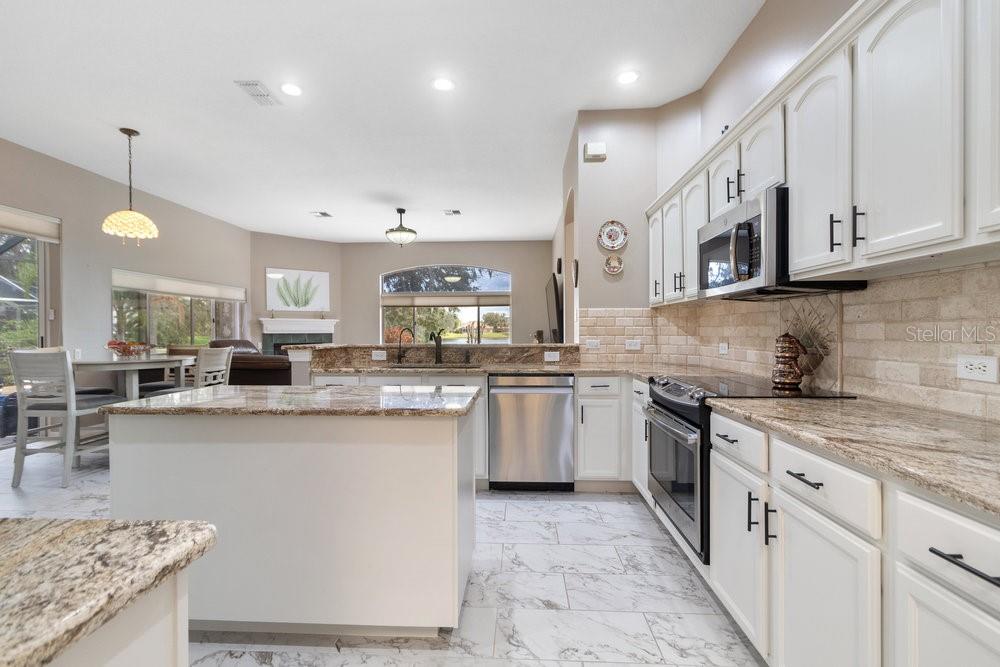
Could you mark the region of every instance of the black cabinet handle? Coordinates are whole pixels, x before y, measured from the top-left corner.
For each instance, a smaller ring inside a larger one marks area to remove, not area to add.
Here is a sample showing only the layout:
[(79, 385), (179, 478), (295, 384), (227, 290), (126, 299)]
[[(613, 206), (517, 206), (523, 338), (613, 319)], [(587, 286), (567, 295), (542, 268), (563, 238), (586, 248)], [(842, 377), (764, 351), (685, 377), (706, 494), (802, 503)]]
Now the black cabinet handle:
[(686, 289), (685, 276), (685, 272), (681, 272), (677, 275), (679, 275), (679, 291)]
[(580, 423), (583, 424), (584, 422), (584, 406), (580, 405)]
[(745, 175), (745, 173), (738, 169), (737, 174), (736, 182), (737, 196), (740, 196), (745, 193), (745, 189), (741, 186), (742, 179)]
[(731, 201), (737, 197), (731, 194), (731, 187), (734, 183), (734, 181), (728, 177), (726, 178), (727, 196), (727, 203), (731, 202)]
[(633, 390), (635, 394), (640, 395), (642, 395), (643, 392), (638, 390)]
[(964, 562), (962, 554), (952, 554), (946, 553), (934, 547), (930, 547), (929, 552), (975, 576), (989, 582), (995, 586), (1000, 587), (1000, 577), (989, 575), (982, 571)]
[(829, 239), (830, 253), (834, 252), (834, 248), (843, 244), (839, 242), (835, 242), (834, 227), (835, 224), (841, 224), (842, 220), (835, 219), (832, 212), (829, 216)]
[(610, 388), (610, 384), (593, 384), (589, 386), (592, 388)]
[(770, 534), (770, 526), (769, 515), (772, 513), (777, 513), (777, 510), (770, 508), (769, 504), (765, 501), (764, 506), (765, 511), (764, 514), (764, 542), (765, 546), (769, 545), (771, 540), (776, 540), (778, 536)]
[(716, 436), (725, 441), (731, 444), (738, 444), (739, 440), (735, 438), (731, 438), (726, 434), (716, 433)]
[(747, 494), (747, 531), (752, 533), (752, 526), (759, 525), (759, 521), (752, 521), (752, 503), (759, 502), (759, 498), (755, 498), (752, 496), (752, 492), (748, 491)]
[(644, 429), (645, 441), (647, 442), (649, 441), (650, 431), (650, 424), (648, 420), (644, 420)]
[(856, 247), (859, 240), (866, 240), (866, 237), (857, 235), (857, 227), (858, 217), (867, 215), (865, 212), (858, 211), (858, 207), (854, 204), (852, 207), (852, 247)]
[(654, 280), (654, 297), (659, 295), (659, 282), (658, 280)]
[(819, 489), (825, 485), (821, 482), (814, 482), (806, 478), (805, 473), (797, 473), (790, 470), (786, 470), (786, 474), (809, 486), (814, 489)]

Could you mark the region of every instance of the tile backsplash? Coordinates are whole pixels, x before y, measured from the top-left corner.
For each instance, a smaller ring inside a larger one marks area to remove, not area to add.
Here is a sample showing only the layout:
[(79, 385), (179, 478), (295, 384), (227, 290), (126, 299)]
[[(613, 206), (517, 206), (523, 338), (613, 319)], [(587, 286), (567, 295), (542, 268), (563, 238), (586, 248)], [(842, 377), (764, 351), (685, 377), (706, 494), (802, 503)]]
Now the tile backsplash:
[[(580, 310), (581, 362), (650, 363), (690, 364), (769, 377), (773, 366), (775, 338), (788, 330), (799, 338), (811, 353), (799, 361), (817, 386), (960, 413), (1000, 420), (1000, 384), (957, 379), (956, 365), (958, 354), (1000, 356), (1000, 262), (872, 281), (866, 291), (766, 302), (701, 301), (654, 308), (593, 308)], [(625, 351), (625, 340), (640, 339), (642, 351)], [(599, 340), (598, 350), (588, 349), (587, 340)], [(720, 343), (729, 349), (720, 353)]]

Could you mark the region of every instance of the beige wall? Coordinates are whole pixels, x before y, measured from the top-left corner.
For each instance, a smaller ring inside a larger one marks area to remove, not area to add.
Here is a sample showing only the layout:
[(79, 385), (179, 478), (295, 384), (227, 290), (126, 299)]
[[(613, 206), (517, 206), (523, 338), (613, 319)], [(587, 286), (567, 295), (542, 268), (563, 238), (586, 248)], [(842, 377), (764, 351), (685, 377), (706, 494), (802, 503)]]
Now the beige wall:
[[(260, 342), (262, 334), (259, 318), (271, 316), (266, 307), (266, 268), (284, 268), (330, 272), (330, 312), (325, 316), (339, 319), (341, 315), (343, 275), (341, 271), (341, 254), (342, 244), (332, 243), (264, 233), (253, 233), (251, 253), (251, 296), (250, 332), (252, 340)], [(293, 316), (297, 318), (319, 318), (322, 314), (305, 312), (283, 313), (276, 311), (277, 316)], [(339, 330), (335, 330), (334, 343), (340, 340)]]
[(702, 155), (701, 134), (701, 107), (702, 97), (699, 91), (662, 106), (655, 110), (656, 124), (656, 192), (661, 193), (667, 190)]
[(120, 240), (101, 233), (100, 225), (106, 215), (127, 206), (127, 186), (10, 142), (0, 140), (0, 203), (60, 218), (62, 222), (61, 271), (61, 305), (53, 304), (62, 317), (63, 345), (90, 353), (100, 351), (111, 336), (111, 268), (117, 268), (249, 288), (251, 233), (222, 221), (140, 191), (135, 193), (135, 208), (149, 215), (159, 227), (160, 239), (147, 241), (139, 248), (132, 243), (123, 246)]

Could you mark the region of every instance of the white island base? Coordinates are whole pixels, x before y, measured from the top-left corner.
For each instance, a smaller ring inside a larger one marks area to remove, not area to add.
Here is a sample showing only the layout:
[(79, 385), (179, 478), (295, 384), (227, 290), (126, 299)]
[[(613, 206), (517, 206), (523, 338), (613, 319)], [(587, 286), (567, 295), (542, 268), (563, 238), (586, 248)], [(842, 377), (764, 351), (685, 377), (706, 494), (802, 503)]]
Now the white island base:
[(457, 627), (474, 545), (474, 439), (471, 416), (236, 415), (110, 414), (112, 515), (117, 518), (198, 518), (214, 523), (218, 530), (217, 548), (189, 568), (191, 629), (428, 636), (441, 627)]

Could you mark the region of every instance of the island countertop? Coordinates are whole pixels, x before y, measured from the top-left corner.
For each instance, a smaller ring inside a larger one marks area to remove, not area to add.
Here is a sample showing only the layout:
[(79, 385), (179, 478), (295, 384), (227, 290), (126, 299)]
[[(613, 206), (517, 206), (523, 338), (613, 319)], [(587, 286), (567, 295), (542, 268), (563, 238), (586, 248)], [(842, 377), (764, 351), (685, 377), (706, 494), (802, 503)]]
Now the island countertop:
[(0, 519), (0, 666), (17, 667), (47, 663), (71, 644), (101, 627), (142, 594), (152, 589), (202, 555), (216, 543), (216, 529), (210, 524), (198, 521), (145, 521)]
[(114, 404), (101, 408), (102, 414), (117, 415), (213, 415), (220, 416), (265, 415), (288, 416), (461, 416), (470, 413), (480, 393), (479, 387), (421, 385), (415, 386), (360, 386), (338, 387), (312, 386), (215, 386), (189, 390), (145, 399)]
[(828, 452), (849, 461), (895, 477), (1000, 518), (1000, 423), (936, 410), (865, 398), (853, 400), (769, 399), (734, 399), (718, 397), (706, 400), (713, 409), (734, 415), (773, 432)]

